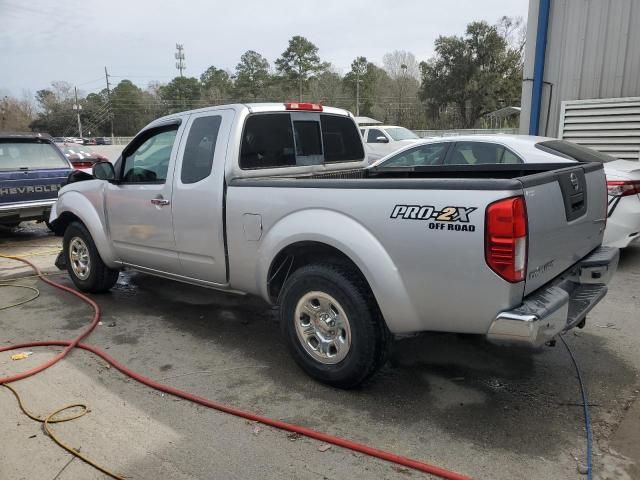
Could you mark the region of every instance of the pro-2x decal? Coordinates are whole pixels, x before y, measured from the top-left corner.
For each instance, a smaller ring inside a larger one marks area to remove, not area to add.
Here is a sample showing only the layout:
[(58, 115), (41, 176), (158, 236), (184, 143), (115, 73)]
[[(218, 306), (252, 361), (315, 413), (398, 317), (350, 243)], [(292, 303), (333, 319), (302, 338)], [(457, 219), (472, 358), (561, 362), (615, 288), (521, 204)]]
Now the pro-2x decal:
[(475, 232), (475, 225), (470, 223), (470, 216), (477, 208), (471, 207), (447, 206), (439, 210), (433, 206), (425, 205), (407, 205), (399, 204), (394, 206), (390, 218), (395, 219), (428, 221), (428, 229), (439, 230), (464, 231)]

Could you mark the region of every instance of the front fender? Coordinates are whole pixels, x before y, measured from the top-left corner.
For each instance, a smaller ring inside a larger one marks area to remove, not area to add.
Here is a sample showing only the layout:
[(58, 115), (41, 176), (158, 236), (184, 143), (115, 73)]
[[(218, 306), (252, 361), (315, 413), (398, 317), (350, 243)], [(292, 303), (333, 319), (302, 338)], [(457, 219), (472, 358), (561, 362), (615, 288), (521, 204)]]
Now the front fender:
[(76, 217), (83, 222), (91, 235), (102, 260), (109, 268), (118, 268), (117, 257), (108, 238), (106, 220), (104, 216), (103, 200), (104, 196), (103, 191), (105, 186), (99, 185), (99, 189), (93, 188), (89, 189), (87, 184), (92, 182), (83, 182), (74, 185), (82, 185), (83, 188), (71, 190), (62, 190), (56, 203), (51, 212), (50, 222), (54, 222), (64, 214), (68, 213)]
[(319, 242), (330, 246), (340, 251), (352, 260), (364, 275), (376, 299), (390, 331), (394, 333), (410, 332), (424, 329), (409, 296), (399, 271), (383, 245), (379, 241), (366, 227), (347, 215), (333, 210), (315, 209), (295, 212), (281, 219), (272, 226), (263, 238), (258, 250), (256, 271), (257, 289), (265, 299), (269, 299), (268, 288), (268, 276), (271, 263), (278, 253), (288, 246), (300, 242)]

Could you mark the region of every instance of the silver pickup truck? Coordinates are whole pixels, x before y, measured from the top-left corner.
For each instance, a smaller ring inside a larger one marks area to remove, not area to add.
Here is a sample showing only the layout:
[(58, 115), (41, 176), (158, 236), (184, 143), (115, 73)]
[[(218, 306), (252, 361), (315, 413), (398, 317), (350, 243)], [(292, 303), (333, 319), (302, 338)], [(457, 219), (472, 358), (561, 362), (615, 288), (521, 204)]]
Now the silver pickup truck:
[(393, 336), (428, 330), (486, 335), (490, 340), (540, 346), (571, 327), (584, 325), (586, 315), (603, 297), (618, 261), (618, 250), (600, 247), (606, 220), (607, 189), (601, 163), (505, 165), (368, 169), (360, 134), (350, 112), (314, 104), (294, 103), (220, 106), (171, 115), (152, 122), (132, 140), (116, 163), (96, 163), (92, 175), (63, 187), (49, 219), (55, 232), (65, 237), (59, 264), (66, 267), (76, 287), (87, 292), (103, 292), (115, 285), (119, 270), (126, 268), (228, 292), (258, 295), (280, 308), (282, 330), (295, 360), (311, 377), (344, 389), (361, 384), (383, 365)]

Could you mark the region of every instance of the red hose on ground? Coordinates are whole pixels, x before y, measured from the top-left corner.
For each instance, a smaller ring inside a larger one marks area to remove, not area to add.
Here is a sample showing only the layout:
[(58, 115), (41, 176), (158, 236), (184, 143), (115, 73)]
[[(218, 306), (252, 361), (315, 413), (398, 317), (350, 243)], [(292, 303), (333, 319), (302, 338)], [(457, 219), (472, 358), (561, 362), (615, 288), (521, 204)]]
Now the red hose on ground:
[(84, 343), (80, 343), (98, 324), (100, 317), (100, 310), (98, 305), (88, 297), (77, 291), (48, 279), (41, 275), (41, 271), (30, 261), (17, 257), (4, 257), (14, 259), (30, 265), (39, 276), (42, 281), (54, 287), (71, 293), (90, 305), (94, 310), (94, 317), (89, 327), (73, 340), (65, 341), (54, 340), (29, 342), (0, 347), (0, 352), (11, 350), (43, 346), (61, 346), (66, 347), (51, 359), (37, 367), (22, 373), (6, 377), (0, 379), (0, 384), (10, 383), (31, 376), (48, 368), (63, 358), (73, 349), (77, 347), (94, 353), (124, 374), (137, 381), (152, 388), (219, 411), (258, 422), (280, 429), (296, 433), (357, 452), (440, 477), (449, 480), (471, 480), (470, 477), (413, 459), (395, 454), (305, 427), (281, 421), (246, 411), (192, 394), (188, 392), (155, 381), (131, 370), (103, 351), (94, 346)]

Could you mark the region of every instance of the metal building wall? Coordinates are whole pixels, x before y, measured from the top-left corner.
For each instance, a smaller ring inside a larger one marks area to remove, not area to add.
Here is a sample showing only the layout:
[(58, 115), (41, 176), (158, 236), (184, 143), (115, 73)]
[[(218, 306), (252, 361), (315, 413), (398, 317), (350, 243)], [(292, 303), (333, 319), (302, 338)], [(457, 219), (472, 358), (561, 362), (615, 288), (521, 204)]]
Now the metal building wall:
[[(640, 0), (551, 0), (543, 80), (544, 82), (540, 113), (539, 135), (558, 136), (561, 102), (568, 100), (640, 96)], [(538, 14), (539, 0), (530, 0), (522, 98), (522, 110), (520, 120), (520, 133), (528, 133), (529, 129)]]
[(589, 147), (608, 154), (620, 159), (633, 160), (639, 160), (640, 148), (640, 97), (629, 97), (625, 98), (562, 101), (558, 137)]

